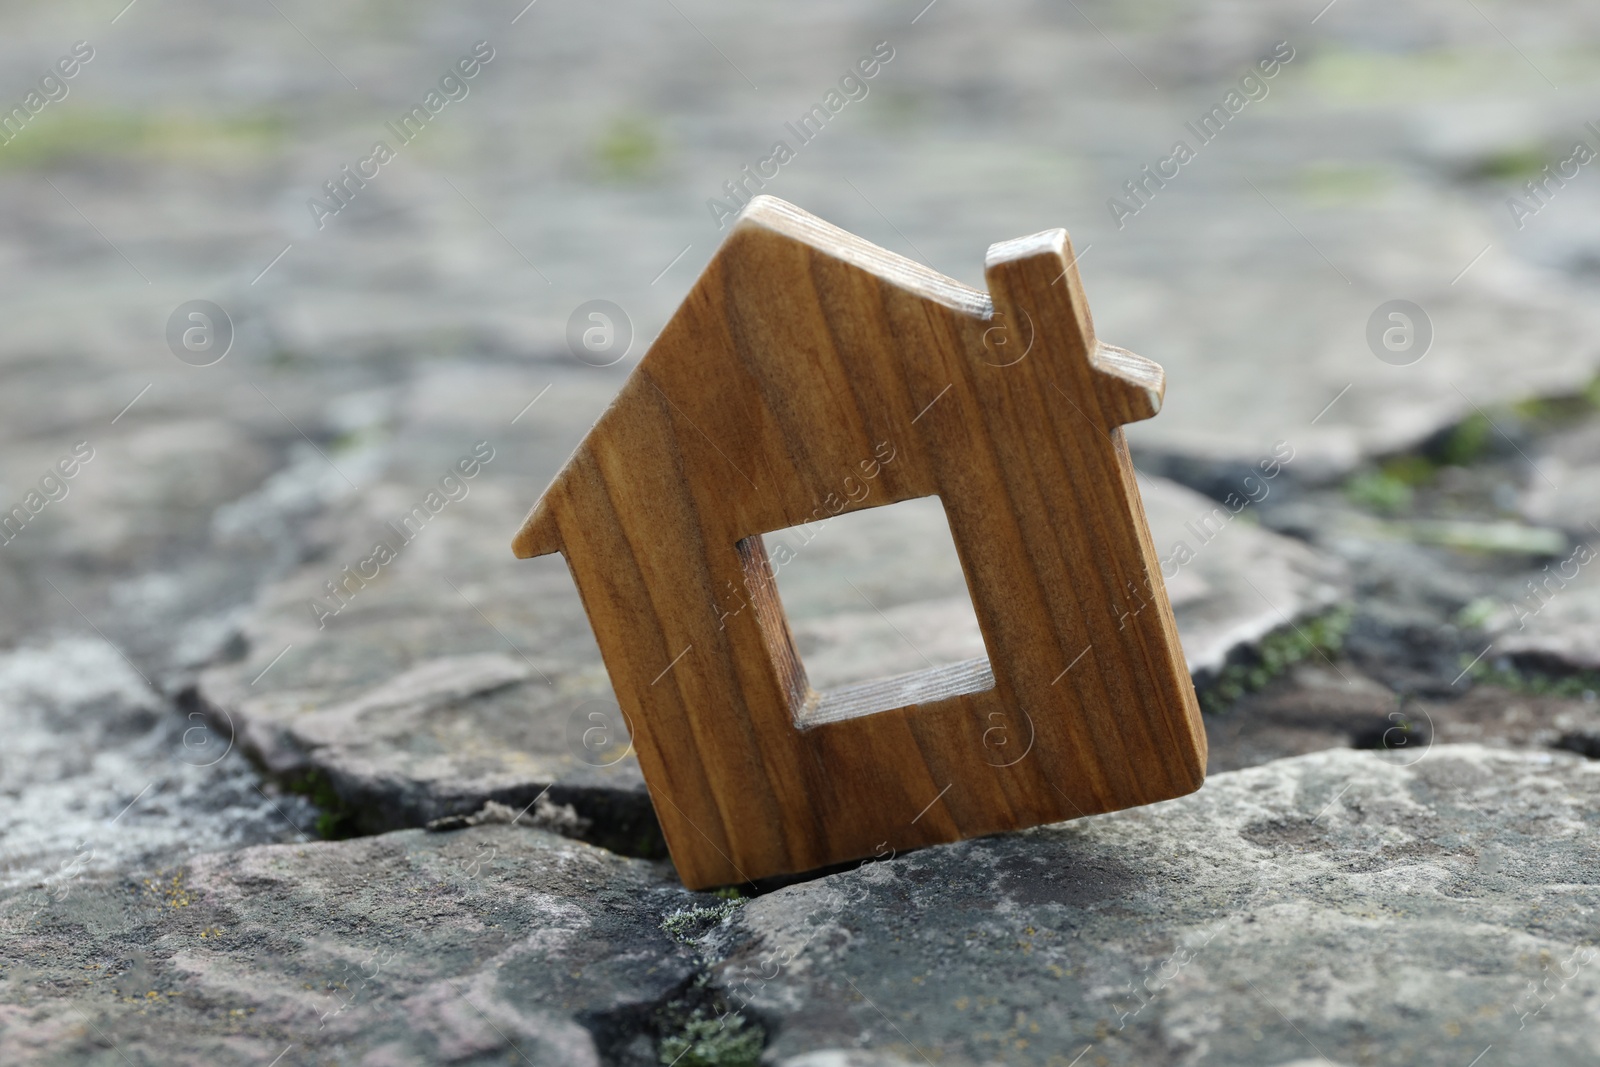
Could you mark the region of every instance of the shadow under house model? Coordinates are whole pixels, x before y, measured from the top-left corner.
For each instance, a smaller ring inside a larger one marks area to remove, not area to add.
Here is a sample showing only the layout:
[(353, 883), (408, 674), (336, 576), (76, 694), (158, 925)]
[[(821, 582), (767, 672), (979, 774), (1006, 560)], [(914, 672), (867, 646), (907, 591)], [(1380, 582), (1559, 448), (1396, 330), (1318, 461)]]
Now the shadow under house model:
[[(1159, 801), (1198, 789), (1205, 774), (1206, 738), (1120, 425), (1157, 414), (1165, 377), (1158, 364), (1097, 342), (1066, 233), (1057, 229), (989, 247), (985, 295), (767, 196), (752, 200), (677, 312), (529, 515), (512, 545), (519, 558), (563, 552), (590, 618), (678, 873), (691, 889), (727, 884)], [(761, 535), (841, 513), (935, 494), (942, 500), (989, 657), (823, 692), (811, 688), (796, 651)]]

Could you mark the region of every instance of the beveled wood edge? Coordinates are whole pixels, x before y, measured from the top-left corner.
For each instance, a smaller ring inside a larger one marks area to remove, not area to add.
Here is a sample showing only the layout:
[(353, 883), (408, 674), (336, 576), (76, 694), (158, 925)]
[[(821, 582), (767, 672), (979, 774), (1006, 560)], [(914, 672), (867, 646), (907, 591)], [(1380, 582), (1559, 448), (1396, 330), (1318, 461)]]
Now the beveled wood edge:
[(921, 263), (885, 249), (773, 196), (759, 195), (751, 200), (733, 227), (727, 243), (731, 243), (741, 232), (757, 228), (780, 234), (869, 273), (884, 283), (978, 320), (987, 320), (992, 317), (993, 305), (988, 293), (972, 288)]

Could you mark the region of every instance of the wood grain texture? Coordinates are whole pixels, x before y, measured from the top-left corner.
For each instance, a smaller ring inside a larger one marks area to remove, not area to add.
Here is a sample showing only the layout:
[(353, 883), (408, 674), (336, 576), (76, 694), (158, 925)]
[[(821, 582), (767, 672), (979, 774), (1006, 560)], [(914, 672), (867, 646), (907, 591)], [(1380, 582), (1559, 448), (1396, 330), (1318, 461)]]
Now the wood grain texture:
[[(1164, 383), (1159, 365), (1097, 341), (1066, 233), (1060, 229), (991, 246), (986, 262), (987, 295), (874, 246), (771, 197), (753, 199), (673, 318), (526, 520), (512, 547), (519, 557), (563, 552), (592, 623), (681, 880), (692, 888), (735, 883), (903, 849), (1161, 801), (1197, 789), (1204, 777), (1206, 740), (1120, 426), (1158, 412)], [(791, 637), (761, 534), (929, 494), (942, 500), (990, 658), (819, 694), (810, 686)]]

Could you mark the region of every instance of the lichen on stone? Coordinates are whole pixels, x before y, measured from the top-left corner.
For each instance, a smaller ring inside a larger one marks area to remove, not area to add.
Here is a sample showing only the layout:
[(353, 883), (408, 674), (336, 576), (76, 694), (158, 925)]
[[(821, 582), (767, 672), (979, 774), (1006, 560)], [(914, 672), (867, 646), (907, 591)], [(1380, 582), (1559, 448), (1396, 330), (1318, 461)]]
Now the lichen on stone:
[(660, 921), (660, 929), (681, 944), (695, 944), (712, 928), (736, 912), (745, 902), (743, 898), (732, 898), (713, 906), (698, 906), (679, 909), (669, 914)]

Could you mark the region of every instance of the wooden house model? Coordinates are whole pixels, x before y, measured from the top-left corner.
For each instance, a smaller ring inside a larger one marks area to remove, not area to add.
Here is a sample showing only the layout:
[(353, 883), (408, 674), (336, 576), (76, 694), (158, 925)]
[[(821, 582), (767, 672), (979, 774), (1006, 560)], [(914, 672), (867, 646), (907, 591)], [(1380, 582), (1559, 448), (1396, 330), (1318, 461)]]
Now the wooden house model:
[[(905, 849), (1160, 801), (1198, 789), (1205, 772), (1206, 739), (1120, 425), (1157, 414), (1165, 385), (1159, 365), (1097, 341), (1066, 232), (1056, 229), (989, 247), (985, 294), (853, 236), (786, 203), (764, 195), (753, 199), (654, 344), (526, 519), (512, 545), (519, 558), (562, 552), (575, 576), (680, 878), (691, 888), (743, 882)], [(809, 682), (795, 648), (761, 535), (843, 513), (931, 495), (942, 501), (989, 656), (819, 693)]]

